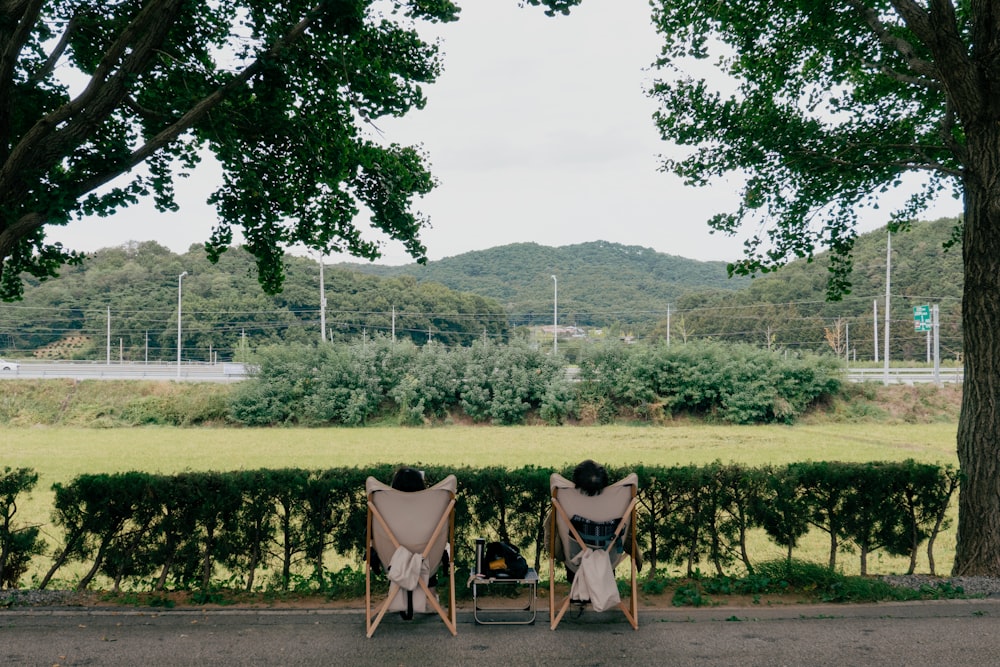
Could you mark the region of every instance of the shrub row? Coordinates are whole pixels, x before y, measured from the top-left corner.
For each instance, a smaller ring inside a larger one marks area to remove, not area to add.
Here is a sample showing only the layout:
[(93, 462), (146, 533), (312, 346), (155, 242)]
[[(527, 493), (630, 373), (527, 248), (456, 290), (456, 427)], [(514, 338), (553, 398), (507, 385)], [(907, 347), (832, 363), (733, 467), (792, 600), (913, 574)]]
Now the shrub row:
[(839, 371), (834, 360), (816, 356), (786, 356), (749, 346), (706, 342), (669, 346), (628, 346), (617, 344), (588, 346), (581, 358), (578, 382), (569, 382), (559, 359), (520, 340), (504, 345), (481, 341), (468, 348), (448, 348), (434, 344), (422, 347), (381, 338), (360, 343), (326, 346), (287, 346), (262, 351), (258, 374), (237, 390), (230, 408), (234, 421), (255, 426), (282, 424), (325, 425), (357, 425), (392, 416), (401, 424), (417, 424), (459, 414), (478, 423), (520, 424), (533, 417), (555, 425), (570, 419), (609, 422), (621, 417), (660, 420), (684, 412), (736, 424), (791, 422), (816, 400), (839, 390)]
[[(44, 589), (68, 562), (84, 563), (85, 571), (76, 586), (84, 590), (100, 574), (117, 590), (122, 586), (208, 590), (221, 584), (234, 588), (288, 590), (296, 580), (324, 590), (337, 573), (327, 570), (332, 555), (361, 562), (364, 551), (366, 507), (364, 481), (369, 475), (388, 480), (396, 466), (382, 465), (365, 469), (347, 468), (313, 471), (296, 469), (189, 473), (167, 476), (136, 472), (81, 475), (67, 485), (55, 484), (54, 520), (62, 532), (62, 544), (52, 552), (52, 564), (38, 585)], [(910, 555), (909, 572), (915, 571), (918, 549), (926, 543), (930, 570), (934, 574), (933, 541), (946, 524), (946, 510), (960, 479), (955, 469), (908, 461), (900, 463), (809, 463), (751, 468), (735, 465), (636, 467), (640, 482), (636, 535), (651, 572), (666, 564), (683, 567), (689, 575), (704, 564), (721, 574), (735, 566), (753, 573), (753, 559), (747, 548), (747, 532), (759, 527), (792, 558), (799, 541), (811, 528), (824, 531), (830, 539), (829, 567), (835, 570), (837, 554), (847, 546), (860, 552), (862, 575), (870, 553), (882, 549), (894, 555)], [(468, 564), (475, 535), (503, 540), (533, 552), (535, 568), (540, 566), (544, 519), (550, 507), (549, 469), (529, 467), (512, 470), (498, 467), (450, 469), (427, 467), (427, 482), (434, 483), (453, 471), (461, 485), (456, 507), (456, 562)], [(16, 529), (10, 520), (17, 495), (2, 495), (0, 572), (22, 572), (39, 545), (28, 544), (30, 531)], [(22, 493), (33, 485), (30, 471), (8, 471), (0, 481), (17, 478)], [(18, 579), (5, 576), (5, 585), (14, 585)], [(615, 477), (626, 474), (623, 470), (608, 470)]]

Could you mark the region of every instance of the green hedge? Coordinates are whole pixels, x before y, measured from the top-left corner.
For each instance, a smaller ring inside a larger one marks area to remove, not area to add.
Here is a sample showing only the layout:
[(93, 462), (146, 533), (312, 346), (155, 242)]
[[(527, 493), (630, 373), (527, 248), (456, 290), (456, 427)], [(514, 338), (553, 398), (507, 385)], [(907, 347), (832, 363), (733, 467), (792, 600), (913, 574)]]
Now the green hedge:
[[(288, 590), (296, 582), (307, 581), (312, 589), (324, 590), (336, 575), (326, 567), (334, 554), (361, 564), (364, 552), (366, 510), (365, 479), (370, 475), (388, 481), (397, 466), (387, 464), (369, 468), (343, 468), (315, 471), (296, 469), (190, 473), (167, 476), (136, 472), (82, 475), (65, 485), (55, 484), (54, 520), (63, 537), (39, 586), (44, 589), (67, 563), (78, 562), (86, 568), (76, 587), (85, 589), (101, 574), (115, 587), (206, 590), (216, 587)], [(933, 574), (933, 541), (946, 524), (945, 515), (960, 478), (955, 469), (907, 461), (899, 463), (805, 463), (759, 468), (717, 463), (703, 466), (647, 467), (608, 470), (614, 478), (633, 470), (639, 475), (637, 537), (650, 572), (665, 565), (679, 566), (691, 575), (705, 563), (722, 575), (736, 568), (753, 573), (754, 559), (747, 546), (747, 531), (759, 527), (792, 558), (799, 539), (813, 528), (830, 535), (830, 569), (845, 544), (858, 550), (864, 575), (868, 556), (877, 550), (910, 557), (910, 573), (916, 568), (918, 550), (925, 545)], [(505, 540), (533, 554), (536, 570), (541, 565), (544, 519), (550, 507), (549, 469), (528, 466), (520, 469), (425, 467), (430, 485), (454, 472), (460, 486), (456, 506), (456, 563), (470, 563), (474, 536)], [(0, 526), (0, 544), (9, 544), (10, 522)]]

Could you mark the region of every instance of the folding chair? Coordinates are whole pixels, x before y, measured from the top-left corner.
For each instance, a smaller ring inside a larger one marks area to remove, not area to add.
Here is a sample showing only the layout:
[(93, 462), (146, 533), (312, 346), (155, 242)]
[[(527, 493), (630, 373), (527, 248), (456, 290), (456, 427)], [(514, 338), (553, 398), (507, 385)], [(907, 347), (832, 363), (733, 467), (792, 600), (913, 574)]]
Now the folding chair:
[(638, 476), (634, 472), (616, 483), (608, 486), (598, 495), (588, 496), (577, 489), (571, 481), (558, 474), (551, 475), (550, 482), (552, 505), (550, 518), (548, 551), (550, 555), (549, 586), (550, 623), (552, 631), (556, 629), (572, 601), (569, 592), (562, 601), (557, 600), (555, 588), (555, 555), (556, 539), (561, 541), (567, 569), (576, 573), (573, 559), (579, 552), (602, 549), (608, 552), (612, 570), (623, 560), (629, 560), (631, 590), (628, 601), (620, 601), (618, 606), (634, 629), (638, 630), (637, 583), (636, 544), (634, 527)]
[[(454, 475), (450, 475), (439, 483), (425, 490), (413, 492), (398, 491), (370, 476), (366, 482), (368, 505), (367, 521), (366, 586), (366, 636), (371, 637), (387, 611), (401, 611), (428, 612), (428, 607), (439, 615), (452, 635), (457, 635), (454, 566), (454, 510), (457, 481)], [(406, 590), (390, 576), (390, 584), (387, 598), (376, 606), (372, 601), (371, 578), (371, 566), (373, 551), (388, 570), (390, 563), (402, 558), (420, 569), (412, 590)], [(449, 608), (447, 613), (439, 603), (436, 592), (428, 586), (429, 576), (435, 572), (441, 562), (447, 547), (451, 553), (448, 565)], [(373, 621), (373, 607), (376, 615)]]

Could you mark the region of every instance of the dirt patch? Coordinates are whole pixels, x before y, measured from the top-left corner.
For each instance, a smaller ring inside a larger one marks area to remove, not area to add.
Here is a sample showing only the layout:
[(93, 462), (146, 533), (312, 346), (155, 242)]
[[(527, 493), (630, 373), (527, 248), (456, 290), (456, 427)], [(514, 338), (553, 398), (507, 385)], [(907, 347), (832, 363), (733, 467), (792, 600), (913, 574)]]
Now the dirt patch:
[(840, 394), (812, 408), (801, 420), (806, 423), (845, 422), (911, 423), (918, 424), (923, 423), (956, 422), (959, 416), (962, 398), (962, 385), (957, 383), (946, 383), (939, 387), (932, 384), (908, 385), (885, 385), (870, 383), (845, 384)]

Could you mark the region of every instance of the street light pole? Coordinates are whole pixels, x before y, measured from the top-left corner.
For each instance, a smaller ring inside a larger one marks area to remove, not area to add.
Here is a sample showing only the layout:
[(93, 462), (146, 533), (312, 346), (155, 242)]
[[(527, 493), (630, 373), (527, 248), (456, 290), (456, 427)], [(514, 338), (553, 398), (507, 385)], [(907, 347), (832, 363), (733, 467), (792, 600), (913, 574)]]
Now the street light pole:
[(321, 342), (326, 342), (326, 310), (327, 302), (325, 294), (325, 281), (323, 256), (322, 253), (319, 257), (320, 281), (320, 306)]
[(177, 378), (180, 379), (181, 375), (182, 347), (182, 278), (188, 274), (185, 271), (178, 275), (178, 292), (177, 315)]
[(551, 276), (554, 282), (554, 308), (553, 331), (553, 351), (555, 355), (558, 351), (557, 341), (558, 343), (558, 283), (556, 275)]

